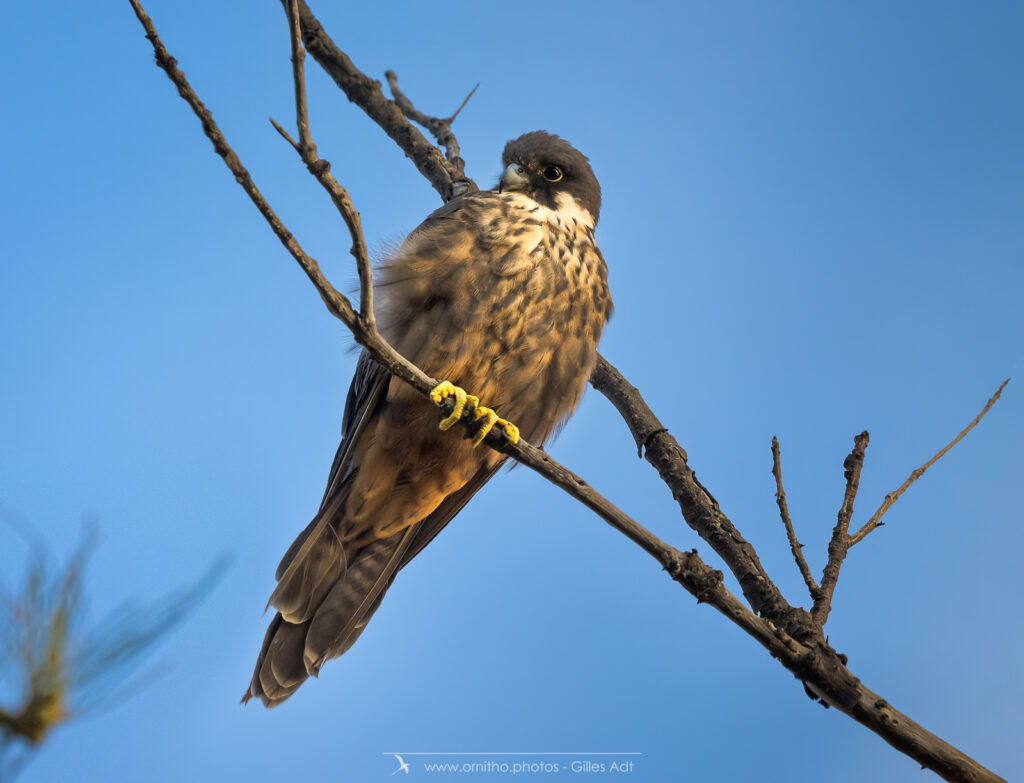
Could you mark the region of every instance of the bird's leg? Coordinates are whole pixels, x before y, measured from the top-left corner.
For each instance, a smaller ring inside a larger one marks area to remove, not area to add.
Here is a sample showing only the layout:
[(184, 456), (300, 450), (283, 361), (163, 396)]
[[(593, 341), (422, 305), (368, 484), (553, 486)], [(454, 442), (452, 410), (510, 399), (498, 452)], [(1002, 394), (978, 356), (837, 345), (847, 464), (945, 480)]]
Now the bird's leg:
[(447, 430), (460, 420), (467, 405), (474, 410), (474, 418), (484, 420), (472, 440), (474, 448), (480, 444), (495, 425), (502, 428), (513, 445), (519, 441), (519, 429), (509, 421), (502, 419), (491, 409), (481, 405), (479, 399), (472, 395), (468, 395), (465, 390), (447, 381), (443, 381), (430, 391), (430, 399), (440, 407), (448, 397), (455, 397), (455, 405), (451, 414), (441, 421), (438, 427), (442, 430)]

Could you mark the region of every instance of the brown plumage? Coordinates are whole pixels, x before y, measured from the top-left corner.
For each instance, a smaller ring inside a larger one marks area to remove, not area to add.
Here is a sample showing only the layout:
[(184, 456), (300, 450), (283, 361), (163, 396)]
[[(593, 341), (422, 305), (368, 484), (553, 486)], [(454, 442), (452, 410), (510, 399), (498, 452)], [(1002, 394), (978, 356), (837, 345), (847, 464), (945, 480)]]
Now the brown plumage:
[[(585, 157), (560, 138), (537, 130), (508, 143), (503, 155), (506, 170), (496, 191), (479, 192), (454, 200), (428, 217), (381, 267), (376, 288), (381, 331), (399, 352), (432, 376), (455, 383), (519, 427), (523, 438), (541, 445), (576, 407), (596, 360), (596, 346), (611, 309), (605, 265), (593, 236), (600, 207), (600, 189)], [(325, 660), (342, 655), (357, 639), (397, 573), (426, 545), (499, 468), (505, 457), (485, 447), (475, 448), (457, 431), (441, 432), (437, 407), (379, 367), (364, 353), (359, 360), (343, 416), (342, 437), (319, 512), (282, 558), (270, 603), (278, 610), (268, 629), (245, 700), (256, 696), (271, 707), (289, 697), (309, 675), (316, 675)]]

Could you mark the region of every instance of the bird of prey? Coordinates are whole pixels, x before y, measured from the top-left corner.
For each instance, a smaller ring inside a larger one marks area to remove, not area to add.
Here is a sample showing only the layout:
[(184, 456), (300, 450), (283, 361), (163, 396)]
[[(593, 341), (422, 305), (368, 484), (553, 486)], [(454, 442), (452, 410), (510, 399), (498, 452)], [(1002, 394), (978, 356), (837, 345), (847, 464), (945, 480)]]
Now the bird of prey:
[[(601, 202), (599, 184), (585, 156), (558, 136), (535, 130), (507, 143), (503, 153), (504, 171), (495, 190), (475, 192), (453, 200), (429, 216), (381, 266), (376, 287), (379, 330), (398, 352), (442, 383), (430, 395), (436, 404), (454, 395), (457, 409), (438, 426), (437, 408), (362, 353), (349, 391), (342, 422), (342, 436), (319, 511), (286, 552), (276, 572), (278, 583), (268, 603), (278, 610), (267, 631), (244, 702), (257, 696), (270, 708), (286, 699), (327, 660), (341, 655), (356, 641), (400, 569), (421, 551), (499, 468), (506, 457), (493, 450), (475, 448), (493, 426), (502, 427), (512, 441), (521, 436), (540, 446), (576, 408), (596, 361), (596, 346), (612, 308), (605, 263), (593, 237)], [(447, 431), (469, 404), (481, 422), (472, 440)]]

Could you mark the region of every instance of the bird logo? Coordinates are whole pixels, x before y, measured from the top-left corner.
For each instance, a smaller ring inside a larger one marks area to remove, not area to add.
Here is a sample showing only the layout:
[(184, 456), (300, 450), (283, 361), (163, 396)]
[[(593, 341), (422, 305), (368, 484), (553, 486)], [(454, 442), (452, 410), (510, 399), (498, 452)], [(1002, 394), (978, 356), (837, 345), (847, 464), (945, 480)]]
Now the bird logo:
[(403, 771), (408, 775), (410, 771), (409, 764), (403, 760), (401, 756), (397, 754), (393, 754), (400, 765), (395, 771), (391, 773), (392, 776), (397, 773)]

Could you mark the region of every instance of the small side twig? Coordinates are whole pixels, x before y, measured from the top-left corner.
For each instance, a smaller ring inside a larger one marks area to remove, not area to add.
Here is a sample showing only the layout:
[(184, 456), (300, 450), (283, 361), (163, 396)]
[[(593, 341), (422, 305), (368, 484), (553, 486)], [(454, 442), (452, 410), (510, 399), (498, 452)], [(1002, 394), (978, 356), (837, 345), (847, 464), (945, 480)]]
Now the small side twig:
[(881, 518), (908, 488), (913, 483), (930, 467), (954, 446), (972, 429), (976, 426), (998, 400), (1010, 379), (1003, 382), (978, 415), (950, 442), (921, 467), (913, 471), (907, 479), (895, 491), (887, 493), (881, 505), (864, 525), (854, 534), (850, 537), (849, 546), (853, 546), (862, 540), (876, 528), (883, 525)]
[(812, 601), (817, 600), (820, 590), (812, 575), (802, 552), (803, 545), (798, 541), (790, 515), (782, 480), (780, 447), (777, 438), (773, 436), (772, 441), (773, 468), (772, 472), (776, 482), (776, 499), (794, 559), (808, 589)]
[(317, 262), (306, 254), (257, 188), (248, 172), (217, 126), (210, 112), (192, 89), (183, 73), (177, 66), (177, 61), (169, 53), (161, 41), (151, 20), (137, 0), (129, 1), (153, 48), (157, 65), (164, 71), (202, 124), (203, 130), (218, 154), (284, 246), (300, 265), (318, 291), (331, 314), (348, 324), (356, 322), (356, 314), (346, 296), (336, 291), (323, 274)]
[[(467, 188), (462, 193), (477, 190), (476, 185), (450, 162), (405, 116), (395, 101), (388, 99), (382, 91), (380, 82), (370, 78), (355, 66), (344, 52), (334, 44), (304, 0), (299, 0), (299, 7), (302, 41), (306, 49), (331, 77), (348, 98), (373, 119), (406, 155), (446, 203), (457, 194), (456, 182), (465, 182)], [(280, 0), (287, 10), (292, 0)]]
[(358, 276), (360, 283), (360, 305), (359, 314), (368, 329), (375, 329), (375, 318), (373, 310), (373, 293), (371, 265), (361, 226), (361, 220), (348, 192), (330, 172), (330, 162), (319, 158), (309, 125), (304, 69), (305, 50), (302, 45), (298, 4), (296, 0), (289, 0), (286, 10), (289, 25), (297, 124), (299, 141), (295, 143), (277, 122), (270, 120), (275, 129), (287, 140), (300, 156), (312, 175), (325, 189), (348, 228), (352, 243), (350, 251), (356, 262)]
[(453, 122), (481, 84), (477, 83), (452, 115), (446, 118), (433, 117), (425, 114), (416, 108), (409, 98), (399, 89), (397, 74), (392, 70), (387, 70), (385, 75), (395, 103), (407, 118), (419, 124), (432, 133), (439, 144), (444, 147), (446, 160), (453, 166), (453, 197), (470, 192), (472, 183), (465, 177), (465, 161), (461, 156), (459, 144), (451, 128)]
[(835, 590), (841, 566), (846, 556), (850, 544), (849, 525), (852, 515), (866, 448), (869, 440), (869, 432), (865, 431), (854, 437), (854, 448), (844, 461), (844, 473), (846, 484), (843, 501), (837, 516), (837, 522), (828, 546), (828, 559), (823, 571), (819, 592), (811, 611), (812, 617), (819, 626), (824, 626), (831, 609), (831, 600)]

